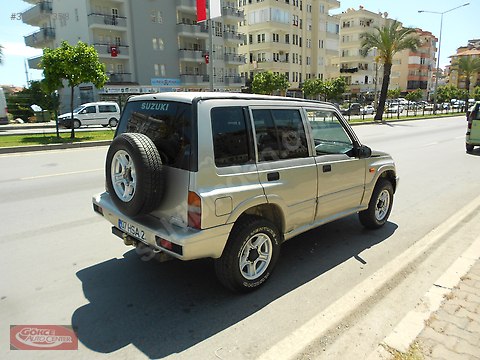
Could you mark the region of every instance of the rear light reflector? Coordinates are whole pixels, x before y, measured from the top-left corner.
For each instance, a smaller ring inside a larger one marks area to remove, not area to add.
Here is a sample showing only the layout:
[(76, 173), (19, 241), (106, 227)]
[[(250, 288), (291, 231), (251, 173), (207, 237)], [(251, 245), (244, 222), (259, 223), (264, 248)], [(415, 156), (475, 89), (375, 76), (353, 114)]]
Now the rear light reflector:
[(180, 255), (183, 255), (183, 250), (182, 246), (171, 242), (171, 241), (162, 238), (156, 235), (155, 239), (156, 245), (166, 250), (168, 250)]
[(201, 199), (197, 193), (193, 192), (189, 192), (188, 195), (188, 226), (197, 229), (201, 229)]
[(103, 209), (99, 206), (97, 204), (93, 204), (93, 207), (94, 211), (98, 213), (103, 216)]

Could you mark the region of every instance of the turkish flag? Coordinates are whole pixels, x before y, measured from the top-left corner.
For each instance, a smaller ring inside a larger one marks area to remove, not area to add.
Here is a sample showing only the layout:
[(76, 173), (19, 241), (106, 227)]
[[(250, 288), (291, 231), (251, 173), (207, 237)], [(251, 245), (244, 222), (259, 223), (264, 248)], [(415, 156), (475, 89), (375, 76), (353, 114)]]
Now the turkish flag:
[(197, 22), (205, 21), (207, 19), (206, 2), (208, 0), (196, 0), (197, 10)]
[(205, 63), (208, 64), (209, 64), (209, 55), (207, 54), (204, 55), (205, 59)]
[(111, 46), (110, 49), (111, 57), (117, 57), (118, 53), (118, 50), (116, 46)]
[(207, 1), (208, 1), (209, 7), (209, 14), (208, 18), (210, 19), (218, 17), (222, 16), (221, 15), (221, 2), (220, 0), (196, 0), (197, 10), (197, 22), (206, 21), (207, 19)]

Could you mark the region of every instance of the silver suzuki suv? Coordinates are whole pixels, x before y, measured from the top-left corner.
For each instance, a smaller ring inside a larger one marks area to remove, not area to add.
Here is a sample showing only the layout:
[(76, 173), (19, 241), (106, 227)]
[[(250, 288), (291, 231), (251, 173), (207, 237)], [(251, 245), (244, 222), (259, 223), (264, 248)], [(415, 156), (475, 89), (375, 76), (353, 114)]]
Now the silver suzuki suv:
[(364, 226), (373, 229), (381, 227), (389, 217), (398, 180), (393, 159), (386, 153), (373, 151), (359, 141), (352, 129), (332, 104), (293, 98), (226, 93), (175, 92), (133, 96), (127, 102), (106, 157), (106, 191), (93, 197), (93, 208), (113, 225), (112, 232), (124, 240), (125, 244), (147, 248), (164, 257), (188, 260), (210, 257), (214, 259), (216, 273), (221, 283), (233, 291), (248, 291), (258, 288), (270, 277), (279, 256), (281, 243), (297, 235), (331, 221), (356, 213)]

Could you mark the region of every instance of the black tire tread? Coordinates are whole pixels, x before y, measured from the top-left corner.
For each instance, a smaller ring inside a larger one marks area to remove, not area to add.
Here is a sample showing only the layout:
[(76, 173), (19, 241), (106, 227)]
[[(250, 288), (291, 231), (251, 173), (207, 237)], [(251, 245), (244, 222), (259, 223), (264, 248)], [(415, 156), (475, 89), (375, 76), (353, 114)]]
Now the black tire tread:
[(259, 286), (253, 287), (244, 287), (235, 280), (234, 272), (236, 271), (235, 265), (229, 260), (237, 257), (238, 251), (237, 246), (237, 242), (243, 241), (246, 236), (255, 228), (263, 226), (268, 226), (276, 232), (278, 249), (273, 255), (267, 271), (269, 272), (268, 277), (270, 276), (272, 272), (279, 255), (280, 239), (280, 234), (273, 223), (263, 218), (248, 215), (240, 218), (234, 226), (230, 234), (229, 238), (222, 255), (219, 259), (215, 259), (215, 269), (216, 275), (221, 284), (234, 292), (247, 292), (255, 290)]
[[(162, 165), (161, 159), (157, 149), (153, 143), (146, 135), (138, 133), (125, 133), (116, 137), (110, 146), (107, 155), (106, 167), (107, 181), (107, 190), (111, 195), (114, 202), (123, 213), (130, 216), (135, 216), (148, 213), (152, 211), (158, 206), (164, 191), (163, 175), (161, 171)], [(134, 162), (137, 174), (137, 182), (136, 193), (131, 201), (127, 203), (124, 202), (116, 196), (111, 180), (111, 162), (114, 154), (120, 150), (124, 150), (128, 152)]]

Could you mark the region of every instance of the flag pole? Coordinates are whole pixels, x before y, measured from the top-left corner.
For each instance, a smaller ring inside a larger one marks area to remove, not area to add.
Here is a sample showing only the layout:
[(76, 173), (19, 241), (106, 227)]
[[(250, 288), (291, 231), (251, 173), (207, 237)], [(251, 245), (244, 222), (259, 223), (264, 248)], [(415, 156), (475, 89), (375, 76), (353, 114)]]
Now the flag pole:
[(214, 68), (213, 63), (214, 65), (213, 46), (213, 22), (211, 18), (211, 5), (209, 0), (207, 0), (208, 5), (207, 12), (207, 20), (209, 36), (210, 49), (209, 52), (209, 63), (207, 64), (209, 68), (209, 89), (210, 91), (214, 91)]

